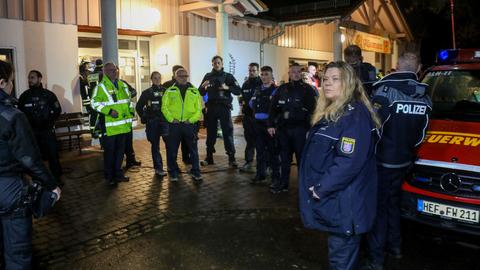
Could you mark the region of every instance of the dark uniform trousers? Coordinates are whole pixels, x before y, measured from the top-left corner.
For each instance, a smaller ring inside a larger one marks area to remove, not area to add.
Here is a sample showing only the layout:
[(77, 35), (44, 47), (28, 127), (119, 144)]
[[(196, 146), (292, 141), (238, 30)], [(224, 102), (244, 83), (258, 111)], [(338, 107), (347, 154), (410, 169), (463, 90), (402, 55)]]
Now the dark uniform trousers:
[(244, 137), (246, 142), (245, 155), (245, 161), (248, 162), (252, 162), (254, 157), (256, 140), (255, 125), (255, 119), (251, 116), (252, 115), (244, 114), (242, 119), (244, 131)]
[(191, 173), (198, 174), (200, 173), (198, 152), (197, 137), (197, 124), (177, 123), (169, 123), (169, 134), (167, 137), (167, 158), (168, 172), (172, 175), (176, 176), (180, 173), (179, 168), (177, 162), (177, 157), (179, 145), (182, 139), (183, 138), (187, 144), (188, 149), (190, 149), (190, 158), (192, 165)]
[(266, 177), (266, 170), (268, 165), (272, 170), (272, 182), (278, 181), (280, 174), (280, 164), (277, 141), (277, 138), (271, 137), (267, 130), (267, 126), (266, 121), (257, 120), (254, 122), (255, 126), (256, 142), (257, 164), (256, 172), (257, 177), (263, 178)]
[(331, 270), (353, 270), (358, 269), (358, 259), (359, 255), (360, 243), (362, 235), (355, 235), (349, 236), (341, 234), (330, 233), (328, 237), (328, 242), (329, 262)]
[(191, 163), (191, 159), (189, 153), (190, 155), (190, 149), (188, 147), (188, 142), (186, 141), (182, 138), (181, 144), (182, 160), (182, 161), (187, 163)]
[(8, 209), (12, 209), (18, 203), (22, 196), (24, 185), (23, 179), (20, 176), (16, 177), (0, 177), (0, 243), (5, 265), (2, 269), (12, 270), (31, 269), (32, 247), (31, 248), (32, 230), (32, 218), (29, 212), (23, 208), (16, 208), (13, 212), (5, 213)]
[(223, 135), (224, 145), (227, 155), (231, 156), (235, 156), (235, 150), (233, 136), (233, 126), (230, 107), (228, 105), (222, 104), (209, 103), (208, 105), (206, 117), (207, 133), (207, 138), (206, 142), (208, 154), (216, 152), (214, 146), (215, 146), (217, 134), (217, 122), (219, 119)]
[(163, 123), (158, 119), (153, 119), (148, 121), (146, 125), (146, 133), (147, 139), (151, 145), (151, 151), (154, 169), (163, 170), (163, 164), (162, 157), (160, 151), (160, 137), (162, 137), (165, 144), (167, 144), (166, 137), (168, 133), (168, 123)]
[(305, 144), (306, 138), (307, 129), (303, 126), (294, 126), (292, 127), (281, 127), (277, 129), (277, 134), (280, 148), (281, 170), (281, 174), (279, 182), (275, 185), (279, 188), (288, 188), (289, 184), (289, 179), (293, 154), (295, 154), (297, 164), (300, 164), (301, 157), (303, 148)]
[(374, 226), (368, 236), (368, 240), (371, 259), (377, 264), (383, 265), (384, 261), (384, 256), (385, 246), (387, 249), (400, 249), (401, 245), (400, 218), (400, 201), (402, 180), (406, 174), (407, 168), (386, 168), (382, 166), (377, 166), (378, 180), (378, 194), (377, 213)]
[(111, 180), (117, 177), (123, 176), (122, 168), (121, 167), (125, 150), (126, 138), (128, 133), (121, 134), (110, 136), (103, 136), (104, 160), (104, 175), (107, 180)]
[(34, 130), (34, 134), (37, 144), (39, 147), (41, 154), (43, 160), (48, 160), (49, 168), (53, 176), (59, 181), (62, 174), (62, 170), (61, 165), (59, 160), (58, 147), (56, 138), (55, 134), (53, 130), (44, 130), (42, 131)]
[(126, 133), (125, 144), (125, 150), (126, 162), (127, 164), (131, 164), (135, 162), (136, 161), (135, 157), (135, 153), (133, 147), (133, 130), (132, 130), (128, 133)]

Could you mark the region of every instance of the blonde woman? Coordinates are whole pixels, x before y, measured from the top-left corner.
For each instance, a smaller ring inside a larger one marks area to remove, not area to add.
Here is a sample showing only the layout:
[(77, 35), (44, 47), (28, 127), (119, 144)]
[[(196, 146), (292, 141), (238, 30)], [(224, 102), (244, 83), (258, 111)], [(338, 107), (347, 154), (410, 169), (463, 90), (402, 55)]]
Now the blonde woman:
[(312, 119), (312, 127), (309, 132), (301, 160), (299, 189), (300, 209), (303, 223), (306, 227), (328, 232), (329, 263), (332, 269), (356, 269), (361, 236), (371, 229), (376, 213), (376, 201), (377, 179), (374, 151), (374, 147), (377, 137), (376, 132), (380, 122), (372, 108), (360, 81), (356, 76), (352, 67), (344, 62), (333, 62), (327, 65), (323, 79), (322, 88)]

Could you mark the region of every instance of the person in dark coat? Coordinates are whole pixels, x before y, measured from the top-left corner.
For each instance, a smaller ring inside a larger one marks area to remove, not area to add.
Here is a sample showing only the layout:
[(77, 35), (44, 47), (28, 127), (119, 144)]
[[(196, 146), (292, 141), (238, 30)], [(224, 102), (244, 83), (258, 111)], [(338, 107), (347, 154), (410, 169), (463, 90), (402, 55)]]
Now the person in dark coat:
[(250, 108), (249, 104), (257, 88), (262, 86), (262, 82), (259, 75), (259, 63), (250, 63), (248, 67), (248, 77), (245, 81), (242, 86), (242, 92), (239, 98), (243, 116), (242, 118), (242, 122), (244, 130), (244, 138), (246, 142), (245, 151), (245, 164), (241, 167), (241, 171), (249, 171), (253, 164), (253, 160), (255, 152), (256, 135), (255, 132), (255, 124), (253, 112), (252, 108)]
[(299, 171), (299, 194), (301, 217), (304, 225), (308, 228), (329, 232), (328, 240), (329, 260), (331, 269), (356, 269), (357, 265), (361, 237), (372, 228), (376, 213), (376, 197), (377, 179), (374, 148), (377, 140), (377, 132), (380, 122), (371, 105), (360, 81), (355, 75), (353, 68), (345, 62), (333, 62), (327, 65), (320, 94), (312, 120), (312, 127), (309, 132), (301, 160)]
[(378, 186), (377, 217), (372, 231), (368, 234), (369, 252), (368, 262), (363, 269), (379, 270), (383, 269), (385, 251), (390, 256), (398, 259), (402, 258), (401, 247), (400, 216), (400, 202), (402, 181), (416, 157), (415, 152), (416, 148), (423, 142), (429, 121), (429, 115), (432, 109), (432, 103), (426, 92), (428, 85), (419, 82), (416, 73), (419, 68), (418, 58), (415, 53), (407, 52), (398, 57), (397, 71), (386, 76), (373, 85), (374, 93), (372, 101), (382, 121), (382, 137), (377, 145), (376, 158), (377, 158)]
[(61, 191), (56, 180), (47, 169), (42, 161), (38, 146), (26, 115), (14, 107), (15, 100), (12, 96), (14, 74), (12, 66), (8, 63), (0, 60), (0, 229), (1, 233), (0, 240), (1, 249), (0, 254), (3, 260), (2, 269), (32, 269), (32, 219), (31, 208), (25, 202), (26, 196), (25, 191), (28, 184), (23, 177), (26, 173), (39, 181), (45, 190), (50, 190), (56, 194), (57, 200), (60, 199)]
[(146, 125), (146, 130), (147, 139), (151, 145), (151, 151), (155, 174), (159, 176), (164, 176), (167, 174), (163, 169), (163, 162), (160, 150), (160, 138), (163, 138), (165, 145), (166, 143), (166, 137), (168, 134), (168, 124), (165, 119), (161, 110), (162, 98), (166, 89), (161, 84), (161, 75), (158, 71), (154, 71), (151, 75), (152, 86), (149, 88), (143, 91), (136, 105), (136, 111), (140, 118), (142, 123)]
[(18, 109), (22, 111), (27, 117), (32, 128), (43, 159), (48, 161), (50, 171), (59, 183), (63, 184), (61, 179), (62, 173), (62, 168), (60, 162), (59, 151), (55, 134), (55, 122), (59, 117), (62, 111), (60, 104), (55, 94), (51, 91), (43, 87), (42, 82), (43, 75), (38, 70), (31, 70), (28, 75), (28, 79), (29, 89), (25, 91), (20, 95), (18, 103)]
[(234, 168), (238, 167), (235, 157), (235, 149), (233, 133), (233, 124), (231, 116), (232, 104), (233, 99), (232, 94), (238, 96), (241, 92), (241, 87), (233, 75), (224, 71), (223, 64), (223, 58), (217, 55), (212, 58), (212, 71), (205, 75), (201, 83), (199, 90), (202, 96), (208, 95), (208, 102), (205, 104), (207, 111), (205, 122), (207, 129), (207, 138), (206, 143), (207, 149), (207, 154), (206, 158), (202, 164), (206, 165), (210, 165), (214, 163), (213, 158), (214, 148), (217, 136), (217, 123), (220, 121), (224, 142), (224, 146), (229, 159), (229, 166)]
[(375, 67), (369, 63), (363, 62), (363, 58), (361, 48), (356, 45), (350, 45), (344, 49), (344, 53), (345, 61), (352, 66), (356, 74), (362, 82), (368, 96), (371, 96), (372, 92), (372, 86), (377, 80), (377, 73)]
[(290, 82), (280, 85), (271, 99), (267, 122), (268, 132), (272, 138), (276, 136), (278, 144), (278, 150), (280, 154), (281, 166), (281, 175), (271, 187), (270, 192), (276, 194), (289, 191), (289, 179), (291, 168), (292, 159), (294, 153), (298, 165), (300, 162), (307, 132), (310, 127), (311, 116), (315, 108), (316, 97), (315, 90), (308, 84), (304, 83), (301, 79), (300, 67), (298, 63), (293, 63), (289, 69), (289, 76)]

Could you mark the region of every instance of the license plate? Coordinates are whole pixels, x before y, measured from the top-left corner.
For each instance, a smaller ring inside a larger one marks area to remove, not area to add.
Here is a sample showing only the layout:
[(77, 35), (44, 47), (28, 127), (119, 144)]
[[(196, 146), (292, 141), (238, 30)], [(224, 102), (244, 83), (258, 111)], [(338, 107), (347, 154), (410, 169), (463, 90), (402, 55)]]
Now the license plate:
[(421, 212), (435, 215), (447, 218), (450, 218), (468, 222), (479, 223), (479, 211), (465, 208), (452, 206), (423, 200), (417, 200), (417, 211)]

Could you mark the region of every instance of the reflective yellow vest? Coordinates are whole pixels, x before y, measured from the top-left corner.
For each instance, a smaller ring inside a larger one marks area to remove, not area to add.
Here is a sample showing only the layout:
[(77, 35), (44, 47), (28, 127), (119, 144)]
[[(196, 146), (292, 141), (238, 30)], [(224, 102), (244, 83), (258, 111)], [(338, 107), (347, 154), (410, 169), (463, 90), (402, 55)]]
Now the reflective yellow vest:
[(187, 89), (185, 94), (185, 98), (183, 100), (179, 89), (177, 86), (173, 85), (165, 91), (164, 95), (162, 98), (162, 112), (166, 120), (170, 123), (175, 119), (181, 122), (187, 121), (191, 123), (195, 123), (199, 121), (201, 117), (201, 112), (202, 108), (201, 101), (201, 96), (198, 89), (192, 86)]
[[(110, 136), (127, 133), (131, 131), (134, 112), (133, 104), (132, 104), (129, 90), (127, 85), (120, 80), (118, 80), (118, 90), (114, 85), (106, 75), (104, 75), (100, 83), (95, 88), (92, 95), (91, 105), (93, 109), (105, 115), (105, 121), (106, 135)], [(110, 114), (111, 109), (117, 111), (119, 117), (113, 118)]]

